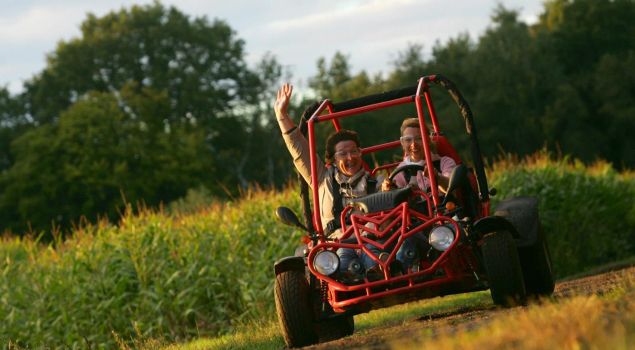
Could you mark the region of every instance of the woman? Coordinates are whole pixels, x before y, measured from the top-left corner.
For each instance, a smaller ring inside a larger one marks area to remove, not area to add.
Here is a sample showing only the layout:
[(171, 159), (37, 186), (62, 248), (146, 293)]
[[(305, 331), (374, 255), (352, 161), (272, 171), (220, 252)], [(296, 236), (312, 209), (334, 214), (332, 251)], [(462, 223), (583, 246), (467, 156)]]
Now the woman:
[[(330, 168), (318, 158), (317, 167), (317, 179), (320, 202), (320, 219), (326, 235), (331, 238), (340, 238), (342, 234), (339, 218), (346, 201), (358, 197), (376, 192), (377, 183), (363, 167), (362, 155), (358, 136), (356, 132), (343, 129), (330, 135), (326, 141), (326, 164), (331, 163)], [(278, 91), (274, 109), (281, 133), (296, 168), (308, 184), (312, 186), (311, 175), (311, 166), (308, 142), (293, 122), (288, 113), (288, 106), (294, 88), (286, 82)], [(340, 260), (339, 273), (344, 276), (343, 280), (355, 280), (358, 276), (350, 276), (351, 267), (359, 257), (354, 249), (348, 248), (339, 248), (336, 253)], [(373, 259), (366, 258), (362, 255), (362, 262)]]

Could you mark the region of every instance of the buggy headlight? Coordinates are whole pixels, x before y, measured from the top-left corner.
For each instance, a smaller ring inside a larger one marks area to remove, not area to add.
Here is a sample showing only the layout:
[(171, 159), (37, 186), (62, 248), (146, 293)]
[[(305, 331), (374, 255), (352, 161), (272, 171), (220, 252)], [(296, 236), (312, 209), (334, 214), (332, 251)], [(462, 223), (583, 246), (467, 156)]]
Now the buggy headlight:
[(454, 241), (454, 236), (455, 236), (454, 232), (450, 227), (446, 226), (438, 226), (431, 231), (429, 238), (429, 244), (436, 249), (440, 251), (446, 251)]
[(317, 271), (322, 274), (327, 276), (335, 273), (338, 269), (340, 262), (338, 256), (332, 251), (325, 250), (317, 253), (313, 261), (314, 266)]

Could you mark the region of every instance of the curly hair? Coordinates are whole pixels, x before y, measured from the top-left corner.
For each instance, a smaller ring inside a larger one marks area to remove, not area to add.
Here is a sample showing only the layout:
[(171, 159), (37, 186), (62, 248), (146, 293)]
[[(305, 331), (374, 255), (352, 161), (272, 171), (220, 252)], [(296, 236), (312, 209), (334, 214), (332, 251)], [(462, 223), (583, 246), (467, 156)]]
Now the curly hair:
[(342, 130), (330, 134), (326, 140), (326, 144), (325, 159), (327, 163), (333, 163), (334, 161), (335, 145), (340, 142), (345, 141), (354, 141), (357, 147), (361, 146), (360, 145), (359, 138), (357, 132), (351, 130), (341, 129)]

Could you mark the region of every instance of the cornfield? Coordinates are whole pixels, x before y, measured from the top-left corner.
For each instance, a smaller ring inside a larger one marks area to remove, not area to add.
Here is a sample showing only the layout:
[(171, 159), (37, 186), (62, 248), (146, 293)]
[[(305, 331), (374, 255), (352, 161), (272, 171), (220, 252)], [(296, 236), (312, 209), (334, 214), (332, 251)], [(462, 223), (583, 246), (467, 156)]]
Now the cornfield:
[[(296, 189), (291, 188), (281, 192), (259, 191), (248, 193), (240, 200), (207, 206), (193, 213), (169, 214), (162, 211), (142, 210), (134, 215), (130, 209), (117, 225), (102, 222), (84, 225), (66, 239), (44, 244), (33, 238), (4, 237), (0, 243), (0, 343), (28, 347), (111, 348), (119, 341), (130, 342), (140, 337), (164, 339), (171, 342), (226, 333), (245, 323), (273, 318), (273, 262), (294, 252), (302, 233), (277, 223), (273, 213), (276, 206), (285, 205), (299, 213), (299, 201)], [(540, 198), (541, 215), (558, 277), (635, 253), (635, 181), (632, 173), (617, 173), (604, 163), (587, 166), (565, 159), (553, 159), (542, 153), (523, 160), (501, 159), (489, 170), (490, 183), (500, 191), (495, 200), (518, 195), (532, 195)]]

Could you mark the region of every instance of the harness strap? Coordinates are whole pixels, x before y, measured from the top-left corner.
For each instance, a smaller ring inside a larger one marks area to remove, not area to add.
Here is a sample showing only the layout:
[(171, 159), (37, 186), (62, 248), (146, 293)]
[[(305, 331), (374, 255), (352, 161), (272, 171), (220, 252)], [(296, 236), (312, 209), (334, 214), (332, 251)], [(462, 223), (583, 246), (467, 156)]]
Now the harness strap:
[[(328, 169), (331, 180), (333, 188), (332, 187), (333, 202), (332, 211), (333, 219), (326, 224), (325, 234), (328, 236), (341, 227), (340, 217), (343, 210), (346, 199), (342, 197), (341, 190), (341, 184), (335, 180), (335, 167), (332, 166)], [(377, 180), (369, 175), (361, 176), (358, 180), (353, 183), (349, 184), (351, 189), (356, 186), (358, 182), (365, 178), (367, 182), (367, 194), (372, 194), (376, 192), (377, 188)]]

